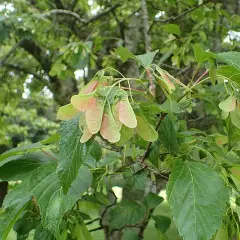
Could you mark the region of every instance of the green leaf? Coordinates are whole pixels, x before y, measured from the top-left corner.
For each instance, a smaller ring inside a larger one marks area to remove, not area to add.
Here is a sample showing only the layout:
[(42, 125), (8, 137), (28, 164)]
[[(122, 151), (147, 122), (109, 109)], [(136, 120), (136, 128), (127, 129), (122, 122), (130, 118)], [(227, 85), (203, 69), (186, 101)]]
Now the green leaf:
[(224, 240), (229, 239), (228, 234), (228, 228), (224, 225), (222, 225), (219, 230), (218, 230), (214, 239), (215, 240)]
[(125, 200), (115, 206), (115, 208), (111, 209), (109, 213), (109, 220), (110, 228), (113, 229), (119, 229), (125, 226), (126, 225), (131, 225), (135, 224), (144, 219), (146, 212), (146, 207), (135, 202)]
[(42, 148), (43, 146), (43, 144), (39, 142), (36, 143), (23, 145), (24, 146), (17, 147), (9, 150), (0, 155), (0, 162), (3, 161), (3, 160), (9, 158), (7, 157), (18, 155), (22, 155), (24, 153), (29, 152), (33, 152), (38, 150)]
[(161, 231), (163, 233), (165, 233), (169, 228), (171, 224), (171, 219), (165, 216), (159, 215), (153, 215), (152, 218), (154, 219), (155, 223), (155, 227)]
[(82, 133), (79, 128), (79, 115), (71, 120), (64, 121), (60, 127), (60, 133), (61, 137), (60, 142), (60, 155), (59, 153), (60, 159), (59, 164), (57, 170), (61, 184), (63, 188), (64, 193), (66, 194), (72, 183), (76, 178), (78, 171), (80, 167), (88, 156), (91, 150), (92, 141), (88, 141), (88, 142), (81, 145), (80, 140)]
[(146, 53), (141, 55), (137, 55), (136, 58), (137, 59), (138, 59), (141, 65), (145, 68), (149, 67), (152, 63), (155, 56), (159, 50), (154, 50), (156, 51)]
[(240, 129), (240, 111), (237, 107), (235, 110), (230, 113), (230, 115), (231, 121), (233, 125)]
[(221, 60), (229, 65), (233, 66), (234, 67), (239, 69), (240, 71), (240, 53), (238, 52), (231, 51), (229, 52), (224, 52), (216, 54), (217, 58)]
[[(10, 231), (17, 220), (18, 219), (25, 208), (30, 198), (29, 196), (24, 197), (26, 198), (17, 199), (16, 199), (14, 204), (9, 208), (0, 213), (0, 239), (3, 240), (7, 239), (7, 237)], [(17, 196), (15, 197), (17, 198)]]
[(78, 240), (91, 240), (93, 239), (90, 233), (84, 223), (78, 224), (80, 223), (76, 224), (72, 232), (72, 238)]
[(26, 211), (20, 219), (15, 223), (14, 228), (14, 229), (17, 233), (17, 239), (22, 239), (20, 240), (27, 239), (29, 234), (31, 230), (35, 229), (40, 223), (40, 219), (38, 215), (36, 215), (36, 213), (30, 211)]
[(209, 70), (209, 75), (212, 85), (215, 85), (216, 79), (216, 74), (217, 72), (215, 67), (211, 67)]
[(165, 32), (174, 34), (180, 36), (180, 31), (181, 33), (179, 25), (175, 24), (165, 24), (163, 28), (164, 33)]
[(67, 120), (71, 119), (76, 116), (79, 112), (72, 104), (68, 104), (64, 106), (63, 106), (58, 109), (57, 115), (57, 119), (63, 120)]
[(144, 199), (143, 202), (148, 208), (149, 209), (153, 209), (159, 205), (159, 204), (163, 202), (164, 199), (156, 194), (150, 192)]
[(134, 132), (134, 129), (133, 128), (129, 128), (124, 125), (123, 125), (120, 132), (121, 137), (120, 138), (119, 143), (118, 141), (116, 145), (118, 146), (122, 146), (126, 144), (133, 136)]
[(8, 181), (14, 181), (21, 180), (28, 176), (31, 172), (40, 166), (48, 163), (54, 161), (50, 157), (46, 155), (42, 152), (35, 152), (37, 153), (32, 153), (24, 155), (25, 156), (20, 156), (14, 160), (7, 163), (0, 167), (0, 172), (1, 180)]
[(169, 116), (166, 116), (162, 121), (160, 125), (159, 132), (159, 140), (163, 145), (170, 153), (174, 153), (178, 151), (179, 149), (179, 145), (177, 139), (176, 132), (173, 121), (171, 120)]
[(39, 167), (33, 171), (30, 178), (26, 179), (19, 185), (12, 190), (6, 197), (3, 205), (4, 209), (12, 208), (19, 203), (26, 204), (33, 195), (40, 209), (42, 223), (43, 227), (49, 230), (57, 236), (59, 235), (59, 226), (61, 222), (63, 216), (65, 212), (72, 208), (78, 199), (80, 199), (82, 194), (87, 191), (91, 184), (92, 180), (92, 175), (88, 168), (84, 166), (81, 166), (75, 179), (66, 196), (63, 192), (56, 171), (56, 162), (51, 162), (53, 163), (46, 164)]
[(97, 161), (99, 161), (101, 159), (102, 155), (102, 149), (99, 143), (95, 140), (94, 140), (91, 148), (90, 155)]
[(145, 190), (147, 186), (148, 180), (148, 172), (143, 170), (144, 171), (140, 171), (134, 174), (127, 179), (127, 182), (126, 187), (130, 188), (137, 189)]
[(219, 67), (217, 71), (217, 75), (221, 75), (225, 78), (227, 78), (227, 80), (233, 81), (239, 84), (240, 84), (240, 70), (232, 66), (222, 66), (220, 67)]
[(195, 58), (196, 56), (196, 61), (200, 64), (206, 61), (210, 61), (210, 62), (215, 58), (215, 54), (214, 54), (210, 52), (204, 51), (200, 45), (199, 44), (195, 44), (193, 47)]
[(119, 55), (122, 61), (125, 62), (129, 59), (136, 59), (135, 55), (127, 48), (121, 46), (119, 47), (115, 50), (115, 52), (118, 56)]
[(167, 196), (173, 216), (181, 236), (186, 240), (210, 239), (211, 237), (221, 225), (222, 217), (226, 210), (226, 202), (228, 199), (228, 191), (227, 187), (215, 170), (208, 166), (201, 163), (193, 162), (185, 162), (177, 161), (175, 166), (172, 171), (167, 187)]
[(140, 115), (142, 116), (137, 116), (137, 126), (136, 130), (139, 136), (142, 138), (146, 141), (153, 142), (157, 140), (158, 136), (158, 135), (154, 128), (147, 120), (144, 115)]
[(34, 236), (34, 240), (56, 240), (56, 239), (52, 233), (48, 230), (43, 228), (41, 224), (36, 228)]
[(124, 229), (123, 232), (122, 240), (140, 240), (139, 236), (138, 236), (137, 232), (132, 229)]
[(120, 46), (115, 51), (116, 54), (119, 55), (122, 61), (125, 62), (129, 59), (133, 59), (135, 60), (145, 68), (146, 68), (150, 65), (151, 65), (153, 60), (155, 56), (159, 50), (154, 50), (156, 51), (145, 53), (147, 54), (137, 55), (135, 56), (130, 50), (124, 47)]

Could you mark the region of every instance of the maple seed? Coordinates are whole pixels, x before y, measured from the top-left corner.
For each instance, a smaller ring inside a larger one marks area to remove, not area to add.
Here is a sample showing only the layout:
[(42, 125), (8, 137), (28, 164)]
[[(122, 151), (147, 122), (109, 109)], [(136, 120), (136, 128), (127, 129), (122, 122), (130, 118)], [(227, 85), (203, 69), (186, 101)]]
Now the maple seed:
[(81, 112), (85, 112), (91, 105), (93, 102), (94, 101), (92, 96), (82, 95), (78, 94), (80, 95), (76, 95), (72, 96), (71, 101), (72, 105)]
[(98, 85), (98, 81), (94, 80), (90, 81), (82, 90), (81, 92), (80, 90), (80, 93), (87, 94), (92, 92), (96, 89)]
[(236, 98), (232, 96), (229, 97), (225, 100), (219, 103), (219, 108), (225, 112), (231, 112), (235, 110), (236, 106)]
[(128, 100), (128, 98), (125, 98), (117, 103), (117, 107), (119, 112), (119, 118), (120, 122), (124, 124), (126, 126), (130, 128), (136, 128), (137, 124), (137, 122), (136, 117), (131, 105)]
[(102, 121), (103, 114), (104, 108), (105, 103), (104, 103), (100, 101), (96, 98), (93, 98), (93, 100), (89, 108), (86, 112), (86, 120), (89, 131), (93, 134), (96, 134), (100, 129)]
[(78, 110), (71, 104), (67, 104), (67, 105), (60, 107), (57, 113), (57, 119), (62, 120), (67, 120), (71, 119), (78, 114)]
[(86, 123), (86, 119), (85, 114), (82, 114), (80, 118), (79, 125), (80, 130), (82, 131), (82, 135), (80, 141), (82, 143), (87, 142), (93, 135), (89, 130)]
[(118, 142), (120, 139), (120, 131), (116, 123), (112, 114), (113, 113), (107, 113), (105, 112), (103, 116), (102, 124), (101, 126), (100, 133), (103, 138), (108, 140), (109, 142), (114, 143)]

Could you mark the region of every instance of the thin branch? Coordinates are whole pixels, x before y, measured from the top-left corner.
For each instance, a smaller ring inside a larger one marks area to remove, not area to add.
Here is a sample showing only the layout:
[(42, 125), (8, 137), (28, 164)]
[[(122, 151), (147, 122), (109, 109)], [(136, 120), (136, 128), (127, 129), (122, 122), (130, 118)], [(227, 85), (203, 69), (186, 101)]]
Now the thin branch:
[(72, 11), (63, 9), (55, 9), (44, 13), (44, 16), (49, 16), (53, 14), (62, 14), (69, 15), (73, 17), (78, 20), (78, 21), (82, 23), (86, 23), (88, 22), (87, 20), (82, 18), (76, 13)]
[(197, 84), (207, 73), (208, 75), (209, 70), (206, 70), (195, 82), (193, 85), (193, 86)]
[(110, 12), (111, 12), (123, 4), (121, 3), (117, 3), (119, 4), (116, 4), (109, 8), (105, 10), (94, 16), (88, 20), (81, 26), (80, 25), (80, 29), (85, 26), (86, 26), (92, 22), (96, 20), (109, 13)]
[(152, 29), (153, 25), (157, 22), (166, 23), (170, 23), (175, 21), (193, 11), (211, 2), (211, 0), (208, 0), (206, 1), (201, 4), (195, 6), (187, 10), (176, 16), (172, 16), (168, 18), (164, 19), (154, 19), (154, 20), (149, 29), (149, 33)]
[(142, 17), (143, 25), (143, 29), (145, 44), (145, 48), (146, 52), (150, 52), (151, 50), (151, 41), (149, 33), (148, 35), (149, 31), (149, 20), (146, 0), (141, 0), (141, 5)]
[(102, 227), (99, 227), (89, 230), (89, 232), (94, 232), (95, 231), (102, 230), (104, 228)]
[(104, 228), (103, 221), (103, 219), (108, 209), (113, 206), (117, 203), (117, 198), (114, 192), (112, 191), (109, 192), (112, 193), (114, 197), (114, 202), (106, 207), (102, 213), (101, 215), (100, 222), (99, 222), (101, 227)]
[(95, 222), (100, 220), (100, 218), (96, 218), (86, 223), (85, 224), (85, 225), (89, 225)]
[(125, 18), (121, 21), (122, 24), (128, 19), (132, 17), (134, 15), (142, 9), (140, 8), (138, 8), (138, 9), (130, 14)]
[(5, 67), (13, 70), (14, 71), (22, 72), (26, 74), (33, 75), (34, 78), (40, 82), (45, 84), (49, 89), (50, 85), (49, 81), (46, 80), (42, 77), (44, 76), (39, 76), (39, 75), (21, 66), (14, 64), (4, 64)]

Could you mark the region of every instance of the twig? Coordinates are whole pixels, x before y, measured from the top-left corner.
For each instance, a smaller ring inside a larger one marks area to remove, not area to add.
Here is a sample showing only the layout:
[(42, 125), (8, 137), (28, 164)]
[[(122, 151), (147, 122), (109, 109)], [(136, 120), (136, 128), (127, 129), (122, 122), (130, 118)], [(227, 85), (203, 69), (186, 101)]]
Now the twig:
[(89, 232), (94, 232), (95, 231), (102, 230), (104, 228), (102, 227), (99, 227), (89, 230)]
[(69, 15), (73, 17), (79, 21), (80, 22), (85, 23), (89, 22), (87, 20), (82, 18), (75, 12), (69, 10), (59, 9), (55, 9), (50, 11), (44, 13), (44, 14), (42, 15), (47, 16), (54, 14), (62, 14)]
[(154, 20), (149, 29), (149, 33), (152, 30), (153, 26), (156, 22), (166, 23), (170, 23), (175, 21), (191, 12), (209, 3), (210, 2), (212, 1), (210, 0), (208, 0), (206, 1), (201, 4), (195, 6), (187, 10), (176, 16), (172, 16), (168, 18), (164, 19), (154, 19)]
[(117, 203), (117, 198), (114, 192), (112, 191), (109, 192), (112, 193), (114, 197), (114, 202), (106, 207), (102, 213), (101, 215), (100, 222), (99, 222), (101, 227), (103, 227), (103, 218), (109, 208), (113, 206)]
[(207, 73), (208, 75), (209, 70), (206, 70), (195, 82), (193, 85), (193, 86), (197, 84)]
[(100, 220), (100, 218), (95, 218), (97, 219), (94, 219), (86, 223), (85, 224), (85, 225), (89, 225), (95, 222)]
[(152, 51), (151, 50), (151, 41), (149, 33), (148, 35), (149, 31), (149, 26), (148, 13), (146, 0), (141, 0), (142, 19), (143, 23), (143, 30), (145, 42), (145, 48), (146, 52)]
[(80, 25), (80, 29), (85, 26), (86, 26), (92, 22), (98, 19), (112, 11), (122, 5), (122, 3), (117, 3), (119, 4), (116, 4), (109, 8), (101, 12), (95, 16), (94, 16), (88, 20), (81, 26)]

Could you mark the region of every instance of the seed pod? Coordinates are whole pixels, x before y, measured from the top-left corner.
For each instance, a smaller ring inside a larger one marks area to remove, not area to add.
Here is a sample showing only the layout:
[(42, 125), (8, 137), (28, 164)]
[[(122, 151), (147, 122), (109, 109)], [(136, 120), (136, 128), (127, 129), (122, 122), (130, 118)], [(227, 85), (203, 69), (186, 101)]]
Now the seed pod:
[(100, 129), (102, 121), (104, 108), (105, 102), (106, 101), (100, 100), (96, 99), (98, 98), (93, 98), (89, 107), (87, 111), (86, 112), (86, 120), (89, 131), (93, 134), (96, 134)]
[(103, 116), (102, 124), (101, 126), (100, 133), (103, 138), (108, 140), (109, 142), (114, 143), (118, 142), (120, 139), (120, 131), (119, 127), (116, 122), (115, 120), (110, 106), (106, 106), (105, 109)]
[(225, 100), (219, 103), (219, 108), (225, 112), (231, 112), (235, 110), (236, 106), (236, 98), (232, 96), (229, 97)]
[(82, 90), (79, 92), (82, 94), (87, 94), (93, 92), (98, 86), (98, 81), (96, 80), (91, 80), (88, 84), (84, 86)]
[(67, 120), (71, 119), (80, 112), (75, 108), (74, 107), (72, 104), (67, 104), (67, 105), (60, 107), (57, 113), (57, 119), (62, 120)]
[(79, 127), (82, 131), (82, 135), (80, 141), (82, 143), (83, 143), (89, 140), (92, 136), (93, 135), (89, 130), (86, 123), (86, 118), (85, 114), (82, 114), (80, 118), (79, 125)]
[(169, 93), (171, 93), (175, 90), (175, 86), (170, 79), (175, 80), (167, 71), (160, 69), (162, 68), (157, 67), (156, 69), (161, 76), (161, 79), (157, 82), (161, 85), (165, 85), (164, 86)]
[(126, 126), (130, 128), (135, 128), (137, 125), (137, 120), (134, 112), (130, 103), (129, 102), (128, 97), (125, 97), (117, 103), (117, 107), (119, 112), (119, 118), (120, 122), (124, 124)]
[(95, 101), (94, 100), (92, 93), (91, 95), (86, 95), (78, 94), (80, 95), (76, 95), (72, 96), (71, 101), (72, 105), (77, 109), (82, 112), (85, 112), (89, 107), (90, 109), (91, 104)]
[(121, 129), (123, 124), (122, 123), (121, 121), (120, 123), (119, 116), (119, 112), (118, 108), (116, 104), (115, 103), (112, 107), (112, 113), (117, 126), (120, 131)]

